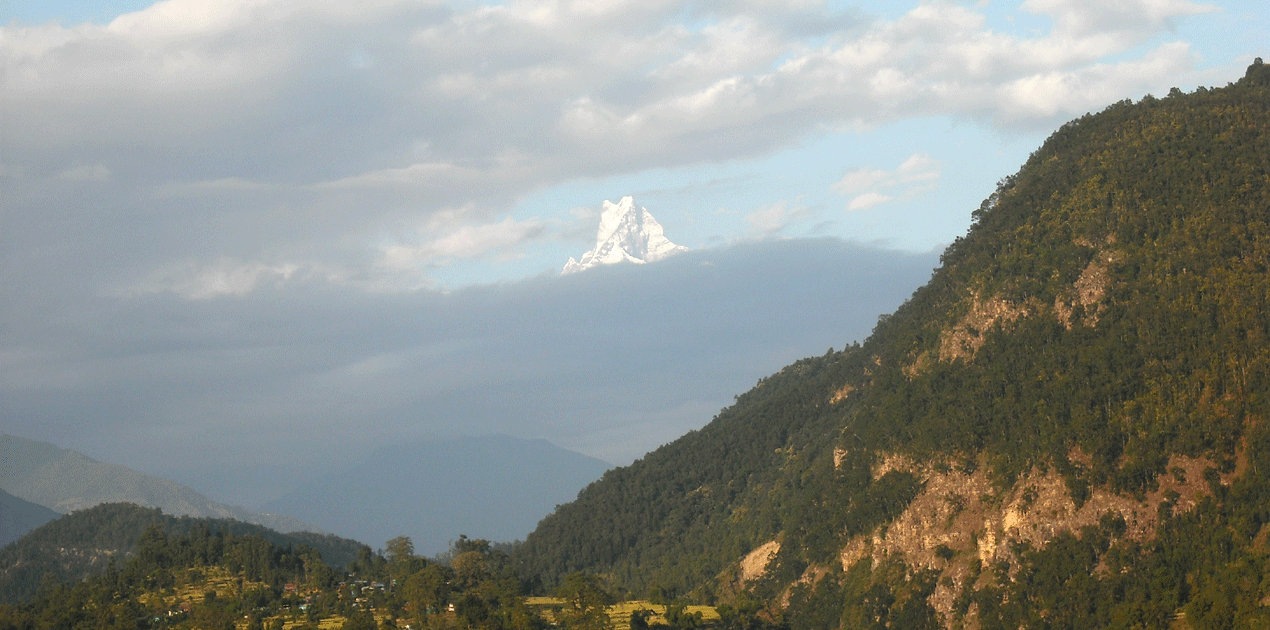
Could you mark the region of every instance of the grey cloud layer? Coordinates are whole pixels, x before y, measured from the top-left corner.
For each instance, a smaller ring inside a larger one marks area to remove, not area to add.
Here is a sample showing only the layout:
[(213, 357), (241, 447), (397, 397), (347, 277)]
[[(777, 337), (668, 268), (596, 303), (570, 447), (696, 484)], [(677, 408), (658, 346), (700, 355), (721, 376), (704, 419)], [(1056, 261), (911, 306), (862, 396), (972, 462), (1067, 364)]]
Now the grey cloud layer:
[(621, 464), (705, 421), (757, 380), (795, 359), (866, 337), (878, 315), (893, 309), (927, 278), (936, 261), (934, 254), (915, 256), (822, 240), (773, 242), (684, 254), (653, 265), (598, 269), (565, 277), (552, 276), (449, 293), (351, 294), (320, 284), (193, 302), (168, 294), (129, 298), (99, 298), (51, 319), (34, 312), (8, 322), (0, 365), (2, 428), (165, 475), (237, 502), (263, 501), (293, 478), (251, 474), (288, 466), (310, 474), (384, 443), (436, 433), (502, 433), (546, 439)]

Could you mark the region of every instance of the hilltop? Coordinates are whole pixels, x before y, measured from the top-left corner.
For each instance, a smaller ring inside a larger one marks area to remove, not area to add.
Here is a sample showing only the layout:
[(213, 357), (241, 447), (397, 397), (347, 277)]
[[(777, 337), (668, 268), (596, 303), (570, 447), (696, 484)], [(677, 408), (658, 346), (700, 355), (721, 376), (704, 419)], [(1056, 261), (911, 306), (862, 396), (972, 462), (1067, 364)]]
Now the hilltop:
[(574, 570), (598, 573), (630, 592), (723, 601), (747, 594), (769, 603), (769, 615), (796, 628), (1266, 627), (1270, 538), (1270, 407), (1270, 284), (1270, 69), (1257, 60), (1242, 80), (1227, 87), (1121, 102), (1062, 126), (974, 212), (972, 229), (948, 248), (931, 280), (859, 344), (794, 363), (743, 394), (707, 426), (606, 475), (544, 521), (516, 553), (523, 570), (552, 585)]
[(200, 530), (211, 536), (254, 536), (281, 548), (312, 548), (331, 566), (342, 567), (357, 558), (365, 546), (359, 542), (330, 535), (305, 532), (282, 534), (259, 525), (228, 519), (202, 518), (166, 515), (158, 509), (128, 504), (100, 504), (50, 521), (0, 549), (0, 603), (24, 601), (35, 597), (44, 587), (80, 581), (103, 573), (112, 567), (121, 568), (136, 556), (143, 532), (154, 528), (165, 536), (178, 537)]

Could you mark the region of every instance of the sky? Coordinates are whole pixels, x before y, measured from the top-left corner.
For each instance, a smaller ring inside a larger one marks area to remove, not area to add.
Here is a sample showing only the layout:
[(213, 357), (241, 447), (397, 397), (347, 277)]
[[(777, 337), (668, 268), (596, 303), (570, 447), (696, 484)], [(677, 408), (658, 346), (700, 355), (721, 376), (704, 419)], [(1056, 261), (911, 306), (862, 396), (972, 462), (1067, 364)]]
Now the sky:
[[(1262, 50), (1270, 27), (1263, 8), (1250, 2), (1031, 0), (1024, 2), (898, 2), (598, 0), (523, 2), (172, 0), (162, 2), (0, 1), (0, 410), (0, 429), (184, 481), (228, 501), (266, 502), (302, 478), (390, 441), (436, 434), (497, 432), (542, 439), (621, 465), (705, 422), (755, 381), (799, 357), (864, 339), (875, 321), (924, 282), (943, 248), (967, 230), (971, 212), (1062, 123), (1120, 100), (1233, 82)], [(592, 247), (602, 201), (633, 195), (689, 253), (656, 265), (559, 277), (560, 266)]]

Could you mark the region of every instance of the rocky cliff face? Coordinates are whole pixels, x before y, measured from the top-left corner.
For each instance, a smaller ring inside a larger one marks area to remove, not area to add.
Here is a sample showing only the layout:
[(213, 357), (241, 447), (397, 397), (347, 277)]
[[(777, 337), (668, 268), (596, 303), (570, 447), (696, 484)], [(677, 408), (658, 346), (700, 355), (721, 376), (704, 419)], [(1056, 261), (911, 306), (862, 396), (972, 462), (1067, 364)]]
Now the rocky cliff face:
[[(1214, 461), (1175, 455), (1168, 461), (1169, 474), (1161, 478), (1157, 489), (1138, 498), (1098, 488), (1077, 502), (1063, 476), (1052, 470), (1033, 469), (1006, 488), (993, 483), (985, 467), (965, 460), (918, 462), (902, 454), (885, 454), (872, 469), (874, 483), (891, 472), (911, 473), (921, 480), (922, 490), (894, 520), (850, 538), (833, 561), (811, 564), (783, 592), (780, 601), (787, 607), (795, 588), (814, 588), (824, 577), (861, 568), (872, 572), (898, 562), (912, 575), (925, 573), (935, 577), (935, 587), (926, 599), (948, 630), (978, 627), (977, 609), (957, 610), (957, 603), (984, 589), (1000, 587), (999, 580), (1012, 581), (1031, 569), (1023, 550), (1043, 548), (1062, 536), (1081, 537), (1104, 527), (1136, 545), (1150, 545), (1161, 522), (1189, 512), (1215, 492), (1204, 473), (1217, 467)], [(734, 569), (743, 587), (770, 574), (769, 564), (776, 558), (781, 542), (773, 539), (742, 558)], [(1230, 488), (1235, 473), (1215, 476), (1218, 488)], [(1075, 448), (1069, 456), (1073, 464), (1087, 463), (1090, 457)], [(1095, 566), (1095, 573), (1105, 574), (1111, 570), (1104, 559)], [(835, 458), (840, 463), (847, 454), (839, 452)]]

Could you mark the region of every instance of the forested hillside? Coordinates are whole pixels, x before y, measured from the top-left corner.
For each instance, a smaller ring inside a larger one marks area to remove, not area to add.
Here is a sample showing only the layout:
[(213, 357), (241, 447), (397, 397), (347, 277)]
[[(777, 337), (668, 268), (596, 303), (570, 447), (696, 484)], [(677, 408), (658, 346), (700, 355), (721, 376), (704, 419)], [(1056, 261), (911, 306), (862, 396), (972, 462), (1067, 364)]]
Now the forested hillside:
[[(594, 586), (594, 579), (577, 578), (573, 590), (561, 590), (562, 599), (549, 610), (530, 606), (522, 595), (522, 585), (510, 567), (506, 554), (493, 548), (488, 541), (460, 538), (451, 550), (448, 565), (415, 556), (410, 538), (400, 537), (389, 542), (386, 557), (363, 546), (354, 559), (336, 569), (315, 548), (302, 544), (277, 545), (271, 532), (234, 533), (210, 529), (204, 520), (188, 519), (189, 529), (178, 534), (167, 531), (161, 522), (147, 525), (133, 544), (135, 551), (127, 561), (111, 559), (98, 575), (68, 584), (47, 584), (36, 597), (18, 604), (0, 604), (0, 630), (143, 628), (194, 628), (210, 630), (264, 630), (338, 628), (357, 630), (406, 627), (448, 629), (471, 628), (545, 630), (548, 616), (572, 627), (607, 628), (603, 605), (608, 595)], [(82, 523), (102, 533), (86, 533), (86, 539), (118, 536), (109, 517)]]
[(160, 510), (128, 504), (103, 504), (56, 519), (38, 528), (0, 550), (0, 603), (23, 601), (34, 597), (42, 588), (73, 582), (104, 573), (111, 566), (121, 568), (136, 555), (142, 534), (154, 526), (166, 536), (178, 537), (199, 529), (213, 535), (255, 536), (281, 548), (304, 546), (312, 549), (333, 566), (340, 567), (356, 559), (364, 545), (356, 541), (309, 532), (282, 534), (258, 525), (225, 519), (178, 517), (163, 514)]
[(762, 381), (704, 427), (603, 478), (542, 522), (515, 556), (523, 570), (551, 585), (572, 571), (592, 571), (633, 592), (717, 600), (747, 593), (768, 602), (770, 619), (798, 628), (1196, 628), (1270, 627), (1270, 425), (1270, 303), (1270, 69), (1258, 60), (1235, 85), (1120, 103), (1062, 126), (975, 211), (971, 230), (947, 249), (932, 279), (860, 344), (798, 362)]

